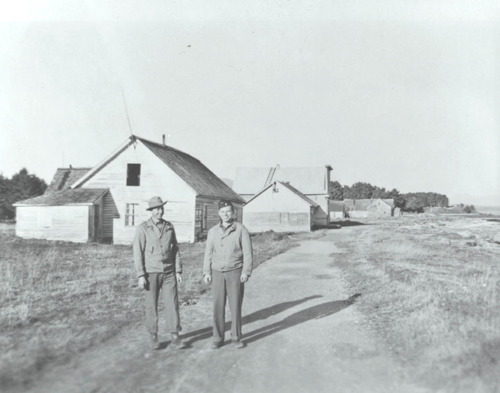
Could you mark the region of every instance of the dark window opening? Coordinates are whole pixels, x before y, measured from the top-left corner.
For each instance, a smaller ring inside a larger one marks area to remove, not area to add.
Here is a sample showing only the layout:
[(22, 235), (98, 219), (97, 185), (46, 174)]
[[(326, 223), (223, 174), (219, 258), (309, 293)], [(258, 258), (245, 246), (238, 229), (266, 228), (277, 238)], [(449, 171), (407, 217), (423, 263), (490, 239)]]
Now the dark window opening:
[(139, 186), (140, 184), (140, 180), (141, 164), (127, 164), (127, 181), (126, 185), (129, 186)]

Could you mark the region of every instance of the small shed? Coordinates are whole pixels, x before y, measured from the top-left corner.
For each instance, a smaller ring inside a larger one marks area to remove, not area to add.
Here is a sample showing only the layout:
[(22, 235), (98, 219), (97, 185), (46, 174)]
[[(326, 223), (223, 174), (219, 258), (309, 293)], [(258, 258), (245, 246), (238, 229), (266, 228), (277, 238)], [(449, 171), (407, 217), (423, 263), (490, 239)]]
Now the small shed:
[(322, 222), (322, 217), (319, 204), (309, 198), (289, 184), (279, 181), (275, 181), (267, 186), (249, 200), (243, 207), (243, 223), (251, 233), (260, 232), (271, 230), (278, 232), (307, 232), (311, 230)]
[(16, 211), (16, 236), (28, 238), (71, 241), (76, 242), (101, 241), (102, 233), (103, 200), (109, 189), (98, 189), (82, 188), (80, 189), (67, 189), (48, 193), (40, 196), (15, 203)]

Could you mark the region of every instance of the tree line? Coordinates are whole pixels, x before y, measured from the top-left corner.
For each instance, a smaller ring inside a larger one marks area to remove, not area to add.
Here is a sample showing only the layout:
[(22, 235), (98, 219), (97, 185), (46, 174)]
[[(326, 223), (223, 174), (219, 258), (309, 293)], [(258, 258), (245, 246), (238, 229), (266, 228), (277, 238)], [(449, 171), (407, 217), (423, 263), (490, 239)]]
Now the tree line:
[(28, 169), (24, 168), (10, 178), (8, 178), (0, 174), (0, 220), (11, 219), (15, 218), (15, 209), (12, 205), (18, 201), (35, 197), (43, 194), (47, 187), (46, 182), (35, 175), (29, 174)]
[(329, 194), (331, 200), (358, 199), (394, 199), (396, 207), (406, 211), (422, 212), (427, 207), (447, 207), (449, 204), (448, 196), (432, 192), (425, 192), (401, 193), (396, 189), (389, 190), (385, 188), (372, 185), (368, 183), (360, 182), (355, 183), (351, 186), (346, 185), (342, 186), (338, 181), (331, 181)]

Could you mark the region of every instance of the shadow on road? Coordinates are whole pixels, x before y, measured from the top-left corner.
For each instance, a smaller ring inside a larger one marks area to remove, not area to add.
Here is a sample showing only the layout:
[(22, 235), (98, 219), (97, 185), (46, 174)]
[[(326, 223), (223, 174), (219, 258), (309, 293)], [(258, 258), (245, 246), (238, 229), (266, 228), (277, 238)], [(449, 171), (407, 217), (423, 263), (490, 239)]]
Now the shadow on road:
[(280, 321), (264, 327), (255, 330), (244, 335), (243, 340), (246, 343), (250, 343), (258, 340), (283, 330), (311, 320), (324, 318), (336, 313), (352, 305), (361, 294), (356, 294), (345, 300), (340, 300), (323, 303), (300, 311), (289, 316)]
[[(307, 301), (323, 297), (320, 295), (312, 295), (298, 300), (280, 303), (267, 308), (262, 309), (246, 316), (242, 317), (242, 324), (245, 325), (260, 320), (266, 319), (273, 315), (280, 313), (288, 309), (296, 306)], [(212, 326), (211, 326), (181, 335), (184, 342), (184, 347), (188, 348), (195, 342), (212, 337), (213, 330)], [(225, 331), (230, 331), (230, 322), (226, 322), (225, 327)]]

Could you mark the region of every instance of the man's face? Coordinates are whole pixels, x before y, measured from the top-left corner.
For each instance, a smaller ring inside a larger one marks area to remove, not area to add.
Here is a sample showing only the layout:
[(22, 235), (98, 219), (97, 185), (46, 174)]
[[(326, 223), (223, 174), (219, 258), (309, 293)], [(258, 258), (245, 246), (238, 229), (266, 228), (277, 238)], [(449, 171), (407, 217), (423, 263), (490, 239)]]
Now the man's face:
[(222, 221), (226, 223), (230, 221), (233, 217), (233, 209), (231, 206), (227, 206), (220, 209), (219, 210), (219, 215)]
[(164, 211), (164, 207), (162, 206), (158, 207), (157, 207), (151, 210), (151, 215), (154, 221), (158, 221), (159, 220), (163, 217)]

